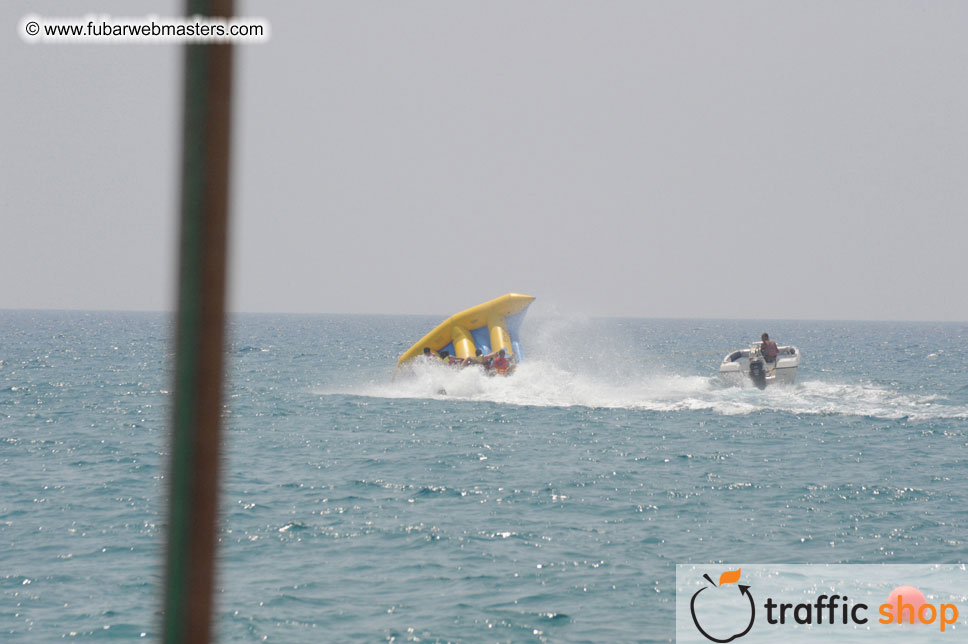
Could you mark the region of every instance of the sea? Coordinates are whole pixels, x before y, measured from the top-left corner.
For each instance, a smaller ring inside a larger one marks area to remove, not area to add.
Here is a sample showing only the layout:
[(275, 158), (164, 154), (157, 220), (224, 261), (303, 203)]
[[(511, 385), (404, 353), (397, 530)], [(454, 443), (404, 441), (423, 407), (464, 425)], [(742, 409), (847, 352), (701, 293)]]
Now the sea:
[[(217, 642), (669, 642), (675, 639), (676, 564), (760, 564), (961, 563), (968, 560), (968, 323), (611, 319), (531, 315), (520, 330), (524, 359), (512, 378), (489, 378), (480, 371), (419, 364), (409, 373), (395, 373), (396, 358), (443, 317), (241, 314), (229, 318), (214, 632)], [(166, 531), (173, 350), (172, 316), (162, 313), (0, 311), (0, 640), (14, 642), (159, 640)], [(764, 333), (802, 352), (797, 384), (787, 387), (723, 386), (716, 374), (722, 357)]]

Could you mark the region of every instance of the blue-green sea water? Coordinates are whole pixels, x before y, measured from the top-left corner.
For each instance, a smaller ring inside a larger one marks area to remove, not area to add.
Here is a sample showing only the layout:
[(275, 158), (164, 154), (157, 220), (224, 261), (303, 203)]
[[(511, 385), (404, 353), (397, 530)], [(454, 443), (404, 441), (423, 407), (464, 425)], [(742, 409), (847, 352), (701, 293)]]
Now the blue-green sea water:
[[(527, 359), (513, 378), (488, 378), (477, 371), (424, 367), (394, 381), (395, 357), (440, 320), (434, 317), (242, 315), (232, 317), (226, 398), (215, 631), (220, 642), (617, 642), (674, 640), (675, 564), (741, 561), (764, 563), (963, 563), (968, 525), (968, 324), (528, 318), (521, 333)], [(22, 642), (158, 639), (165, 530), (172, 353), (169, 315), (6, 311), (0, 319), (0, 640)], [(781, 344), (796, 344), (804, 355), (797, 384), (788, 388), (723, 387), (714, 376), (722, 356), (755, 340), (764, 329)]]

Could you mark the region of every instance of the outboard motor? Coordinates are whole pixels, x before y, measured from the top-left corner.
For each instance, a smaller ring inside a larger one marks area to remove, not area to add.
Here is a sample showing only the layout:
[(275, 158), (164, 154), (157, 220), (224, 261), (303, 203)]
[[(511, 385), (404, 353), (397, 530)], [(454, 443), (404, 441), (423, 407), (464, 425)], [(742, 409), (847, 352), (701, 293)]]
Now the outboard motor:
[(755, 343), (750, 346), (749, 363), (749, 375), (755, 386), (762, 390), (766, 388), (766, 370), (764, 360), (762, 356), (760, 343)]
[(766, 377), (764, 363), (762, 359), (757, 359), (755, 360), (751, 360), (749, 366), (749, 371), (751, 379), (756, 386), (760, 389), (766, 389)]

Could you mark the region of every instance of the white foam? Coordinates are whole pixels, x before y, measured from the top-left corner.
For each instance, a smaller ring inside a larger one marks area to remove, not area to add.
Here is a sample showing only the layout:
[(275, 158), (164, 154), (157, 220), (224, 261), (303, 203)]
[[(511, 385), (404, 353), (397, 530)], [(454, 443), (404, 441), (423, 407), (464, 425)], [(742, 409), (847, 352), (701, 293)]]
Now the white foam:
[(571, 372), (553, 364), (537, 360), (521, 364), (512, 377), (489, 377), (479, 368), (457, 369), (436, 364), (416, 363), (410, 372), (389, 382), (320, 393), (338, 393), (385, 398), (417, 398), (480, 401), (527, 406), (566, 407), (573, 406), (658, 411), (708, 410), (725, 415), (742, 415), (769, 410), (808, 415), (834, 414), (896, 419), (928, 420), (933, 419), (968, 419), (968, 407), (948, 404), (943, 396), (911, 394), (864, 383), (851, 384), (808, 381), (790, 386), (776, 385), (761, 391), (751, 386), (735, 387), (724, 386), (717, 377), (666, 374), (625, 376), (609, 380), (601, 376)]

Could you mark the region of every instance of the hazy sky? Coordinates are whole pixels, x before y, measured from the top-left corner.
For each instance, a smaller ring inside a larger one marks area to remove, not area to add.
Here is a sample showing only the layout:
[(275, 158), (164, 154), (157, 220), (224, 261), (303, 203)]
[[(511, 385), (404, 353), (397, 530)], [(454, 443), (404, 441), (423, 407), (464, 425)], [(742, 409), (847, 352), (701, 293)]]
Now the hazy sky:
[[(456, 2), (355, 2), (239, 2), (238, 14), (265, 17), (273, 29), (269, 44), (238, 46), (234, 132), (231, 303), (239, 311), (383, 313), (450, 313), (512, 290), (536, 296), (543, 313), (658, 317), (697, 317), (968, 320), (968, 217), (968, 2), (647, 2)], [(50, 16), (175, 14), (182, 2), (5, 2), (0, 6), (3, 91), (0, 96), (0, 308), (170, 309), (174, 295), (182, 60), (176, 46), (116, 44), (30, 45), (21, 40), (17, 23), (27, 13)]]

